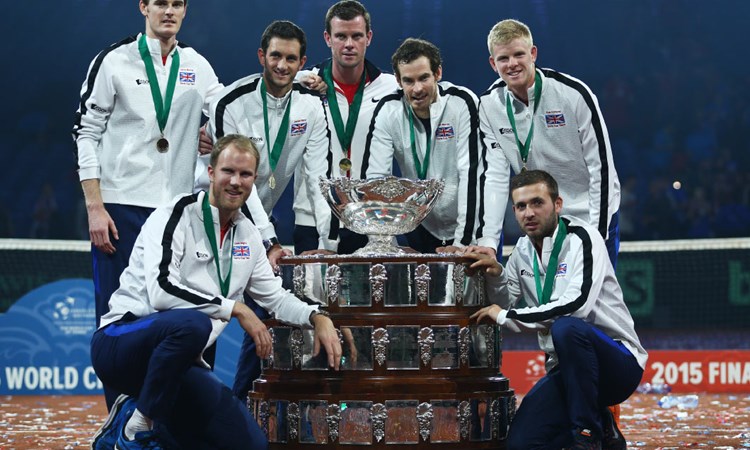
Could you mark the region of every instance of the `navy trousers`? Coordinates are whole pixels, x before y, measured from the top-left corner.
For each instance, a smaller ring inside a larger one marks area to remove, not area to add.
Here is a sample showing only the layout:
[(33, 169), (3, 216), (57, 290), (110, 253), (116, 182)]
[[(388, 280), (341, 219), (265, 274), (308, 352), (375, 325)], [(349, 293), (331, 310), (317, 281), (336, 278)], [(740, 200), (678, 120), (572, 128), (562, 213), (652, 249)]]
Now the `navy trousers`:
[(614, 341), (597, 328), (578, 318), (560, 317), (555, 321), (550, 330), (558, 358), (558, 365), (540, 380), (524, 398), (511, 424), (507, 441), (507, 449), (559, 449), (571, 445), (575, 429), (588, 429), (598, 436), (602, 436), (602, 420), (608, 417), (607, 406), (623, 402), (634, 392), (641, 379), (643, 372), (636, 359), (621, 343)]
[(245, 405), (234, 396), (229, 388), (223, 385), (213, 373), (196, 362), (210, 335), (211, 323), (209, 317), (198, 311), (178, 309), (155, 313), (135, 320), (123, 319), (95, 332), (92, 339), (91, 352), (94, 369), (104, 384), (136, 398), (138, 410), (155, 421), (163, 432), (182, 449), (267, 449), (267, 440)]
[[(119, 239), (115, 241), (110, 233), (110, 239), (116, 249), (115, 253), (111, 255), (105, 254), (92, 245), (93, 280), (94, 284), (96, 323), (96, 327), (99, 327), (101, 317), (109, 311), (108, 303), (111, 296), (119, 287), (119, 279), (122, 273), (127, 266), (137, 237), (145, 221), (154, 209), (129, 205), (111, 204), (105, 204), (105, 208), (117, 227)], [(104, 391), (108, 411), (120, 393), (105, 386)]]

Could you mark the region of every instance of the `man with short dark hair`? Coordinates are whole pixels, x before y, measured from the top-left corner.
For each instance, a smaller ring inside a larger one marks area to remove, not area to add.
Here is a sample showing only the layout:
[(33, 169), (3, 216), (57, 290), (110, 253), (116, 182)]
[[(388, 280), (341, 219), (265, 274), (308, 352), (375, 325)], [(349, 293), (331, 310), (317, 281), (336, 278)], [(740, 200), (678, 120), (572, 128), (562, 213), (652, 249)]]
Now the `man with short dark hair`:
[(449, 245), (464, 246), (473, 243), (477, 212), (478, 172), (480, 160), (479, 122), (476, 96), (468, 89), (442, 81), (442, 62), (439, 49), (433, 44), (424, 40), (409, 38), (402, 43), (392, 57), (392, 64), (400, 89), (396, 93), (383, 97), (375, 109), (367, 138), (361, 176), (367, 178), (391, 175), (394, 159), (398, 162), (402, 175), (412, 179), (429, 179), (436, 178), (445, 180), (444, 190), (431, 212), (416, 230), (406, 235), (410, 247), (422, 253), (433, 253), (437, 248)]
[[(557, 182), (548, 173), (538, 170), (527, 170), (514, 177), (510, 183), (513, 211), (525, 236), (520, 238), (504, 269), (496, 260), (494, 250), (486, 247), (469, 247), (464, 255), (478, 259), (470, 268), (485, 270), (490, 299), (495, 303), (471, 315), (477, 322), (488, 321), (515, 331), (537, 330), (541, 349), (546, 352), (546, 374), (524, 398), (511, 424), (507, 441), (508, 449), (551, 448), (594, 449), (626, 449), (626, 442), (616, 425), (608, 406), (622, 402), (634, 392), (642, 377), (648, 356), (637, 335), (603, 240), (597, 229), (577, 218), (559, 215), (563, 209), (563, 198), (559, 195)], [(517, 306), (520, 299), (525, 299), (525, 306)]]
[[(256, 187), (248, 202), (248, 207), (253, 220), (268, 246), (271, 263), (275, 265), (278, 258), (287, 253), (280, 245), (270, 218), (272, 211), (298, 167), (302, 168), (308, 176), (306, 185), (314, 205), (314, 220), (318, 238), (317, 249), (336, 250), (336, 236), (330, 236), (331, 212), (318, 187), (318, 177), (328, 178), (330, 167), (330, 139), (327, 132), (327, 121), (320, 95), (293, 80), (306, 61), (306, 37), (302, 29), (290, 21), (274, 21), (265, 29), (257, 55), (264, 72), (239, 79), (224, 89), (212, 105), (207, 132), (215, 140), (229, 133), (238, 133), (249, 137), (258, 147), (261, 154)], [(203, 170), (197, 170), (196, 188), (206, 187), (206, 177)], [(205, 156), (199, 158), (199, 167), (205, 167), (207, 160)]]
[(133, 398), (122, 395), (95, 440), (98, 449), (115, 440), (117, 449), (162, 448), (162, 437), (154, 426), (156, 421), (182, 448), (267, 449), (267, 439), (248, 410), (212, 372), (203, 357), (204, 351), (214, 343), (232, 317), (256, 341), (258, 357), (267, 358), (272, 352), (272, 339), (266, 326), (243, 301), (245, 291), (265, 309), (275, 314), (278, 320), (297, 326), (315, 328), (315, 354), (324, 346), (331, 367), (338, 369), (341, 353), (338, 335), (330, 319), (315, 306), (306, 304), (282, 288), (280, 279), (273, 274), (258, 230), (240, 211), (253, 188), (258, 166), (259, 154), (253, 143), (242, 135), (227, 135), (216, 142), (207, 171), (210, 182), (209, 191), (177, 197), (171, 204), (157, 209), (144, 224), (119, 288), (112, 296), (110, 308), (92, 339), (91, 350), (93, 367), (102, 382)]
[[(373, 63), (365, 58), (367, 47), (372, 43), (371, 15), (360, 2), (355, 0), (342, 0), (331, 6), (326, 14), (324, 38), (331, 51), (331, 59), (324, 61), (313, 68), (312, 73), (317, 75), (309, 85), (314, 89), (320, 89), (325, 85), (324, 95), (331, 141), (332, 177), (359, 177), (363, 161), (363, 154), (369, 125), (379, 99), (397, 90), (397, 82), (393, 75), (381, 72)], [(295, 175), (295, 193), (294, 200), (295, 222), (295, 253), (317, 248), (312, 205), (305, 181), (308, 176), (300, 166)], [(367, 244), (367, 237), (340, 227), (337, 253), (349, 254)]]
[[(92, 61), (81, 89), (81, 99), (73, 130), (78, 162), (78, 171), (85, 198), (92, 252), (97, 327), (101, 318), (108, 310), (108, 301), (119, 285), (120, 275), (127, 265), (134, 243), (143, 224), (153, 209), (170, 201), (177, 194), (191, 192), (198, 147), (198, 131), (203, 113), (207, 113), (209, 103), (222, 87), (209, 63), (192, 48), (176, 39), (187, 11), (187, 0), (141, 0), (138, 5), (145, 20), (145, 32), (124, 39), (104, 50)], [(105, 389), (107, 404), (110, 408), (118, 394)]]
[[(316, 229), (312, 231), (317, 248), (328, 251), (336, 250), (336, 235), (331, 235), (331, 211), (318, 186), (319, 177), (329, 178), (330, 162), (328, 126), (321, 97), (293, 80), (305, 62), (306, 42), (305, 33), (294, 23), (287, 21), (273, 21), (262, 34), (258, 57), (264, 72), (240, 79), (225, 88), (212, 105), (207, 131), (215, 140), (229, 133), (238, 133), (248, 137), (259, 147), (260, 155), (256, 186), (249, 198), (247, 205), (252, 219), (259, 230), (266, 246), (269, 260), (274, 268), (280, 256), (292, 254), (279, 243), (270, 218), (272, 211), (297, 169), (306, 174), (305, 190), (310, 193)], [(245, 333), (239, 357), (233, 390), (239, 398), (244, 399), (253, 382), (260, 373), (260, 361), (256, 356), (252, 338)], [(251, 299), (245, 299), (262, 319), (268, 318), (262, 308), (256, 308)], [(207, 185), (206, 174), (197, 177), (196, 188)], [(200, 156), (198, 167), (207, 165), (207, 156)]]

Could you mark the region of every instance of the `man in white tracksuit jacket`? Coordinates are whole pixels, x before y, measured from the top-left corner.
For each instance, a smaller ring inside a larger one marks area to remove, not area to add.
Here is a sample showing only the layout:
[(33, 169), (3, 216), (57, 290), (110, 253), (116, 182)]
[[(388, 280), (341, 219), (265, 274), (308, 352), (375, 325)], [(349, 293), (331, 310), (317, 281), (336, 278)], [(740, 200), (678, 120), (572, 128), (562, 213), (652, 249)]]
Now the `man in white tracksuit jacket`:
[(603, 239), (597, 230), (579, 219), (560, 215), (564, 205), (555, 179), (542, 170), (527, 170), (513, 178), (510, 185), (514, 214), (526, 236), (520, 238), (504, 270), (498, 263), (492, 250), (485, 247), (469, 247), (467, 255), (479, 258), (471, 267), (487, 269), (488, 294), (494, 304), (478, 311), (471, 317), (479, 321), (487, 320), (514, 331), (537, 330), (540, 348), (547, 354), (546, 374), (525, 397), (510, 427), (507, 443), (508, 449), (555, 448), (587, 449), (592, 448), (624, 449), (627, 443), (617, 428), (608, 406), (620, 403), (629, 397), (639, 384), (646, 364), (647, 354), (640, 342), (607, 253)]
[(255, 339), (259, 356), (266, 359), (272, 351), (272, 339), (266, 327), (243, 301), (243, 293), (248, 292), (258, 304), (284, 322), (301, 327), (315, 327), (315, 348), (325, 347), (331, 367), (338, 368), (341, 352), (337, 333), (331, 321), (314, 306), (306, 304), (282, 288), (280, 279), (274, 276), (257, 228), (239, 211), (253, 188), (260, 155), (248, 137), (230, 134), (216, 142), (208, 169), (210, 191), (180, 196), (167, 206), (157, 209), (148, 219), (140, 233), (120, 287), (112, 296), (110, 308), (92, 339), (91, 353), (94, 369), (103, 383), (133, 397), (136, 401), (120, 398), (100, 434), (117, 434), (117, 448), (155, 448), (163, 439), (154, 423), (160, 424), (182, 448), (262, 449), (268, 447), (265, 436), (243, 403), (213, 375), (202, 353), (214, 343), (231, 318), (237, 318), (243, 329)]
[[(324, 96), (331, 143), (332, 166), (331, 177), (360, 177), (368, 129), (379, 100), (396, 91), (398, 86), (394, 75), (381, 72), (371, 61), (365, 59), (366, 51), (372, 40), (371, 19), (369, 13), (361, 3), (355, 0), (341, 0), (330, 7), (326, 15), (326, 28), (324, 35), (326, 43), (331, 49), (332, 58), (321, 63), (305, 74), (311, 88), (320, 90), (325, 84)], [(309, 194), (305, 184), (307, 175), (300, 167), (295, 174), (294, 210), (295, 214), (295, 253), (313, 249), (315, 242), (310, 239), (306, 242), (300, 237), (314, 233), (304, 231), (314, 226), (314, 216)], [(343, 228), (339, 222), (339, 243), (337, 250), (338, 254), (350, 254), (367, 244), (367, 237)], [(334, 224), (338, 223), (334, 216)]]
[(520, 22), (510, 19), (495, 24), (488, 37), (491, 67), (502, 77), (480, 96), (480, 119), (487, 164), (481, 210), (484, 214), (484, 222), (479, 224), (477, 235), (479, 245), (495, 249), (499, 243), (507, 202), (511, 168), (517, 175), (523, 168), (546, 170), (558, 180), (561, 194), (565, 200), (563, 214), (574, 216), (595, 227), (606, 241), (611, 262), (615, 267), (619, 245), (619, 226), (620, 187), (606, 125), (596, 97), (583, 82), (568, 75), (549, 69), (540, 69), (535, 66), (537, 50), (528, 27)]
[[(142, 0), (139, 8), (145, 19), (145, 31), (116, 43), (99, 53), (91, 63), (81, 90), (81, 101), (75, 117), (73, 135), (76, 145), (79, 177), (85, 197), (92, 251), (93, 273), (97, 326), (100, 319), (108, 310), (107, 304), (113, 292), (118, 288), (120, 275), (127, 265), (136, 238), (145, 220), (155, 208), (167, 203), (179, 193), (191, 193), (198, 146), (198, 132), (202, 116), (207, 113), (210, 102), (222, 88), (209, 62), (194, 49), (176, 38), (187, 10), (187, 1), (175, 0), (157, 2)], [(105, 389), (107, 404), (110, 408), (118, 394)]]
[(435, 45), (423, 40), (410, 38), (405, 40), (392, 56), (392, 65), (401, 89), (382, 99), (375, 110), (366, 143), (362, 174), (363, 179), (391, 175), (394, 157), (398, 163), (403, 176), (414, 179), (442, 179), (446, 182), (443, 192), (430, 213), (416, 230), (406, 235), (409, 245), (419, 252), (429, 253), (448, 245), (465, 246), (473, 243), (477, 211), (478, 175), (480, 162), (477, 103), (476, 96), (468, 89), (441, 81), (442, 72), (440, 52)]

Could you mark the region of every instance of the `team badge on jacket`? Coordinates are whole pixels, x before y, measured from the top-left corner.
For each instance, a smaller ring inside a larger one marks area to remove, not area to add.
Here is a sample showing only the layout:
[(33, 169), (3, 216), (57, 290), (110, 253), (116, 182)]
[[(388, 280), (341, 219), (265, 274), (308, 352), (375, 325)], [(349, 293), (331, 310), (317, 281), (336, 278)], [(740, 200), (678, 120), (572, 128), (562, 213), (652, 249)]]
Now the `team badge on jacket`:
[(290, 136), (297, 136), (302, 135), (306, 132), (307, 126), (307, 119), (300, 119), (302, 120), (297, 120), (292, 123), (290, 131)]
[(566, 125), (566, 121), (563, 113), (558, 111), (549, 111), (545, 113), (545, 120), (547, 128), (553, 128), (562, 127)]
[(447, 140), (453, 138), (455, 135), (454, 129), (452, 125), (443, 123), (438, 126), (435, 132), (436, 140)]
[(250, 259), (250, 250), (249, 245), (245, 242), (238, 242), (240, 243), (235, 243), (232, 251), (232, 255), (234, 259)]
[(181, 85), (195, 85), (196, 77), (194, 69), (181, 69), (179, 72), (179, 81)]
[(567, 263), (563, 262), (559, 264), (556, 272), (556, 276), (562, 276), (566, 274), (567, 272)]

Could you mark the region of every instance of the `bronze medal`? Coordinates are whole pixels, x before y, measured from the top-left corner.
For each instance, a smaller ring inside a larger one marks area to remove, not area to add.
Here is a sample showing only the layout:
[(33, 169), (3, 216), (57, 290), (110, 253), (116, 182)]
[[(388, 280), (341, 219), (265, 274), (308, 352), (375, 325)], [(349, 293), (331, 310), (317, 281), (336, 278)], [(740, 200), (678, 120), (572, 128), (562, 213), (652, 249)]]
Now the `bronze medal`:
[(166, 138), (162, 137), (162, 138), (158, 139), (156, 146), (158, 151), (161, 153), (166, 153), (169, 149), (169, 142)]
[(268, 183), (271, 190), (275, 189), (276, 185), (275, 178), (273, 174), (271, 174), (269, 178)]
[(345, 157), (340, 160), (339, 165), (340, 169), (345, 172), (349, 171), (352, 167), (352, 163), (351, 160)]

